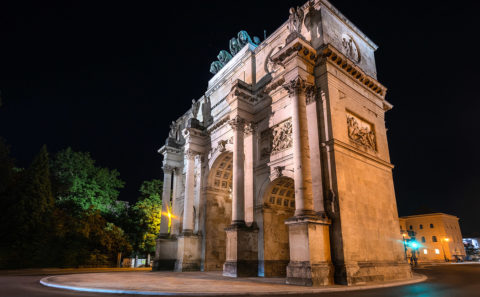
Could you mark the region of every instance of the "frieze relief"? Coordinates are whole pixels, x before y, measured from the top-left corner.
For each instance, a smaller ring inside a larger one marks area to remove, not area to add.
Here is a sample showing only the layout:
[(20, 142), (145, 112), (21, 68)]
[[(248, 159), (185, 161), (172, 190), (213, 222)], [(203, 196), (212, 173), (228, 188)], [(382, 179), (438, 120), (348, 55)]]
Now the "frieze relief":
[(264, 158), (270, 156), (271, 154), (275, 154), (285, 150), (291, 148), (293, 144), (292, 135), (292, 124), (291, 119), (289, 119), (269, 129), (262, 132), (260, 137), (261, 157)]
[(352, 114), (347, 112), (347, 115), (348, 137), (355, 142), (363, 146), (371, 149), (376, 151), (376, 138), (374, 130), (373, 125), (367, 122)]

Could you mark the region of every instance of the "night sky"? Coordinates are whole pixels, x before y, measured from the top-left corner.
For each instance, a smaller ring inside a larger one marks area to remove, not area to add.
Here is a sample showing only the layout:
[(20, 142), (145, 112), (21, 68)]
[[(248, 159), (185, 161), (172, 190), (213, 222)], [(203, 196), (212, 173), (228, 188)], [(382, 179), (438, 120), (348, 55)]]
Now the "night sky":
[[(98, 165), (119, 169), (126, 186), (119, 198), (135, 202), (141, 181), (161, 177), (161, 157), (157, 152), (167, 138), (170, 122), (184, 113), (190, 106), (192, 98), (198, 98), (205, 92), (210, 78), (209, 66), (221, 49), (228, 49), (228, 41), (241, 29), (263, 38), (263, 29), (269, 35), (288, 18), (288, 8), (306, 1), (248, 0), (244, 1), (131, 1), (127, 2), (45, 1), (0, 1), (0, 88), (4, 103), (0, 110), (0, 135), (6, 139), (19, 166), (26, 167), (44, 143), (52, 153), (69, 146), (76, 150), (91, 152)], [(387, 114), (388, 135), (399, 211), (400, 215), (409, 215), (420, 209), (430, 209), (459, 216), (463, 234), (480, 231), (477, 217), (480, 209), (480, 175), (479, 134), (475, 124), (480, 115), (480, 100), (476, 88), (480, 82), (478, 4), (474, 1), (441, 2), (437, 1), (384, 1), (332, 0), (332, 4), (379, 46), (376, 55), (378, 80), (388, 88), (387, 100), (395, 106)]]

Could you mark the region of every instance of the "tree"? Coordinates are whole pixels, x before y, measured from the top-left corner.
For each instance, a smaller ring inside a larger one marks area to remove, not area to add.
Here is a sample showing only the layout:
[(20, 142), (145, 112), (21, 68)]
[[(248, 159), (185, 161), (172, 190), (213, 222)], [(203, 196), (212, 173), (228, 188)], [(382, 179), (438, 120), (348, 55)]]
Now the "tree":
[(2, 241), (8, 244), (8, 251), (6, 251), (7, 246), (2, 248), (3, 255), (8, 254), (6, 258), (16, 262), (16, 266), (41, 266), (49, 261), (48, 250), (48, 243), (52, 236), (51, 229), (51, 214), (54, 208), (54, 200), (51, 189), (48, 153), (44, 145), (34, 159), (28, 169), (20, 172), (18, 177), (8, 191), (5, 196), (8, 205), (3, 215), (2, 229)]
[(54, 178), (55, 192), (57, 200), (60, 205), (71, 202), (82, 210), (87, 210), (91, 208), (98, 210), (103, 214), (110, 214), (120, 212), (125, 205), (117, 201), (120, 189), (124, 187), (124, 182), (120, 180), (118, 171), (95, 166), (95, 162), (88, 152), (75, 152), (70, 148), (61, 151), (56, 154), (51, 166)]
[(161, 195), (163, 183), (159, 180), (154, 179), (152, 180), (143, 182), (139, 190), (141, 194), (137, 202), (132, 208), (133, 222), (133, 232), (130, 234), (133, 244), (135, 252), (147, 253), (151, 253), (155, 251), (156, 239), (160, 230), (160, 223), (162, 207), (162, 202)]

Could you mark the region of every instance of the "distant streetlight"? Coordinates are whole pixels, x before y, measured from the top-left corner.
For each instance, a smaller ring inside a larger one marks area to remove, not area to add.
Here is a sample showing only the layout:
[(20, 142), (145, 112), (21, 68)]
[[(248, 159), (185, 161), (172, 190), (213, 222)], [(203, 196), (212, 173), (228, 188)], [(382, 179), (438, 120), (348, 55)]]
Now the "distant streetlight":
[(407, 245), (406, 238), (407, 234), (406, 233), (402, 233), (404, 248), (405, 260), (407, 260)]
[(442, 239), (441, 242), (442, 249), (444, 257), (445, 262), (448, 262), (448, 259), (447, 259), (445, 251), (443, 242), (449, 242), (449, 238), (446, 237)]

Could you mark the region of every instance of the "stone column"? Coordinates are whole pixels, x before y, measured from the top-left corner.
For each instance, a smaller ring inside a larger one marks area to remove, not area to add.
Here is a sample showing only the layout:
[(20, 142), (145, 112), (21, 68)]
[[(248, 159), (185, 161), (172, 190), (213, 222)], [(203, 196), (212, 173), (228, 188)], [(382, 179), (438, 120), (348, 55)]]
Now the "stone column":
[(194, 176), (195, 156), (197, 153), (191, 150), (186, 150), (185, 155), (187, 160), (186, 167), (185, 190), (184, 206), (183, 223), (183, 227), (182, 234), (192, 234), (194, 227), (193, 211), (194, 201)]
[(292, 129), (293, 151), (294, 175), (295, 199), (295, 216), (301, 216), (305, 214), (305, 188), (303, 171), (302, 160), (303, 156), (302, 155), (301, 126), (299, 93), (305, 88), (305, 81), (299, 76), (282, 86), (287, 90), (292, 101)]
[(223, 275), (232, 277), (257, 276), (258, 272), (258, 230), (254, 224), (248, 228), (245, 222), (245, 192), (244, 173), (244, 129), (245, 121), (238, 116), (229, 121), (234, 132), (233, 155), (233, 170), (232, 225), (226, 229), (226, 261), (223, 267)]
[(162, 208), (160, 232), (159, 236), (156, 240), (156, 248), (155, 255), (153, 263), (153, 270), (172, 270), (174, 266), (176, 254), (176, 239), (170, 236), (168, 228), (169, 219), (168, 215), (168, 205), (170, 201), (171, 191), (172, 176), (172, 172), (174, 168), (168, 165), (163, 165), (164, 177), (164, 182), (162, 196)]
[(164, 178), (163, 182), (162, 203), (162, 211), (161, 218), (160, 233), (160, 237), (167, 237), (169, 234), (168, 225), (169, 221), (168, 212), (168, 208), (170, 203), (172, 175), (173, 167), (166, 165), (163, 166)]
[(245, 225), (245, 213), (244, 176), (244, 126), (245, 120), (238, 116), (228, 122), (234, 131), (233, 142), (233, 160), (232, 195), (232, 225)]
[(184, 153), (187, 160), (186, 165), (186, 172), (185, 191), (184, 204), (183, 227), (182, 233), (178, 236), (177, 253), (177, 259), (175, 263), (174, 271), (180, 272), (183, 271), (196, 271), (200, 270), (201, 258), (201, 242), (200, 238), (197, 234), (193, 234), (194, 224), (193, 212), (194, 200), (194, 175), (195, 157), (198, 153), (189, 149)]

